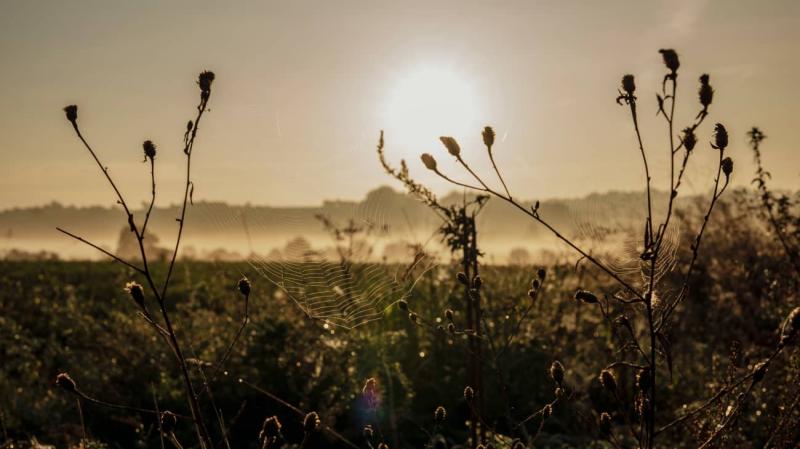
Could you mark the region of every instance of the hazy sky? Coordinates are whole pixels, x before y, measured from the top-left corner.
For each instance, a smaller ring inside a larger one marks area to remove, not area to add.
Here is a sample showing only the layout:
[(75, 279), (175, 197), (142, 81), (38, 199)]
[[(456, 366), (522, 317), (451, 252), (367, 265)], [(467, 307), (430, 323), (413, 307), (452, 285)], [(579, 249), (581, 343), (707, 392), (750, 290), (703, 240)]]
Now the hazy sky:
[[(459, 138), (467, 158), (486, 170), (480, 139), (481, 126), (491, 124), (498, 130), (497, 159), (516, 195), (527, 198), (568, 197), (595, 191), (639, 189), (644, 179), (627, 111), (613, 102), (622, 73), (636, 74), (647, 149), (656, 164), (654, 183), (663, 188), (667, 132), (656, 112), (655, 93), (664, 71), (657, 49), (673, 47), (681, 54), (678, 123), (688, 123), (697, 111), (697, 76), (708, 71), (716, 93), (710, 121), (701, 128), (701, 142), (708, 142), (714, 121), (724, 122), (731, 131), (736, 183), (748, 184), (754, 171), (744, 132), (756, 123), (768, 134), (765, 157), (777, 187), (800, 188), (800, 92), (800, 1), (583, 1), (393, 1), (250, 1), (74, 1), (0, 0), (0, 155), (0, 208), (43, 204), (55, 200), (68, 204), (112, 204), (113, 196), (63, 116), (61, 106), (78, 104), (82, 128), (134, 204), (148, 196), (148, 173), (142, 161), (141, 142), (150, 138), (158, 144), (157, 170), (163, 203), (179, 201), (183, 159), (180, 147), (184, 124), (192, 115), (198, 95), (193, 79), (205, 68), (217, 72), (210, 112), (202, 124), (194, 155), (195, 198), (243, 203), (317, 204), (323, 199), (357, 199), (379, 184), (394, 184), (379, 168), (374, 150), (380, 128), (386, 130), (387, 152), (392, 159), (408, 158), (413, 172), (440, 192), (450, 190), (424, 170), (417, 156), (422, 152), (436, 153), (444, 170), (460, 176), (435, 137), (450, 134)], [(687, 188), (702, 192), (710, 186), (714, 152), (704, 143), (698, 147)]]

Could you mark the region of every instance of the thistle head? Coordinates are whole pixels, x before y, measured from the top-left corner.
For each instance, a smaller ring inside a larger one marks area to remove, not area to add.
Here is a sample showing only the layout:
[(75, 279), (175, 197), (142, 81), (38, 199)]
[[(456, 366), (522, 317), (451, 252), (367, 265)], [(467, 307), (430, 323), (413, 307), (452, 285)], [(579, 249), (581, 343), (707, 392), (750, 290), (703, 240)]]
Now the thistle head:
[(729, 178), (733, 170), (733, 162), (731, 158), (730, 157), (726, 157), (722, 160), (721, 164), (721, 168), (723, 173), (725, 174), (726, 178)]
[(495, 139), (496, 135), (494, 129), (489, 126), (485, 126), (482, 132), (482, 136), (484, 144), (489, 148), (493, 146)]
[(614, 374), (609, 370), (603, 369), (600, 374), (599, 379), (602, 386), (611, 393), (615, 392), (617, 387), (617, 383)]
[(160, 417), (160, 421), (161, 431), (168, 434), (172, 432), (175, 428), (177, 424), (177, 416), (172, 412), (167, 410), (161, 413)]
[(433, 156), (428, 153), (424, 153), (421, 155), (421, 159), (426, 168), (433, 171), (437, 171), (437, 163)]
[(63, 110), (65, 113), (67, 120), (73, 124), (73, 125), (76, 124), (78, 107), (75, 105), (69, 105), (65, 107), (64, 106)]
[(259, 434), (259, 439), (263, 441), (266, 440), (272, 440), (277, 439), (280, 435), (282, 425), (279, 420), (278, 417), (274, 415), (266, 418), (262, 424), (261, 430)]
[(473, 388), (471, 386), (467, 386), (464, 390), (463, 395), (464, 399), (468, 402), (471, 402), (474, 398), (475, 393)]
[(599, 302), (598, 298), (591, 292), (586, 290), (578, 289), (573, 297), (577, 300), (587, 304), (595, 304)]
[(670, 70), (672, 74), (676, 74), (678, 69), (680, 65), (679, 59), (677, 53), (672, 49), (660, 49), (659, 52), (662, 56), (665, 66)]
[(608, 437), (611, 433), (612, 427), (612, 421), (611, 417), (607, 412), (603, 412), (600, 416), (599, 421), (599, 430), (600, 434), (604, 437)]
[(138, 306), (143, 307), (145, 298), (142, 286), (134, 281), (126, 283), (124, 290), (128, 293)]
[(211, 86), (215, 78), (215, 74), (210, 71), (203, 71), (199, 75), (197, 83), (200, 88), (202, 93), (206, 95), (210, 94)]
[(635, 84), (634, 75), (631, 74), (627, 74), (622, 77), (621, 85), (623, 90), (627, 95), (632, 96), (634, 93), (636, 88)]
[(563, 384), (564, 379), (564, 375), (565, 371), (563, 365), (557, 360), (552, 362), (549, 371), (550, 377), (559, 385)]
[(237, 285), (238, 289), (242, 295), (246, 297), (250, 295), (251, 291), (251, 284), (248, 278), (244, 277), (239, 280)]
[(77, 387), (75, 381), (70, 377), (68, 373), (63, 372), (56, 375), (55, 385), (60, 388), (71, 393), (77, 392)]
[(156, 153), (156, 147), (154, 143), (150, 140), (146, 140), (142, 143), (145, 160), (150, 159), (151, 161), (155, 159)]
[(321, 421), (317, 412), (312, 411), (307, 414), (304, 419), (303, 425), (305, 433), (314, 433), (318, 431), (321, 425)]
[(728, 133), (725, 127), (720, 123), (715, 124), (715, 141), (712, 145), (713, 148), (718, 149), (722, 151), (728, 146), (729, 141), (728, 137)]
[(691, 152), (697, 144), (697, 138), (692, 127), (688, 127), (683, 130), (682, 142), (687, 152)]
[(439, 405), (435, 410), (434, 415), (434, 421), (439, 424), (444, 422), (446, 418), (447, 414), (446, 410), (443, 406)]
[(699, 91), (699, 99), (702, 106), (706, 109), (712, 103), (714, 91), (709, 82), (709, 74), (703, 74), (700, 78), (701, 85)]
[(460, 147), (457, 142), (453, 137), (441, 136), (440, 140), (444, 145), (450, 154), (456, 157), (460, 157)]

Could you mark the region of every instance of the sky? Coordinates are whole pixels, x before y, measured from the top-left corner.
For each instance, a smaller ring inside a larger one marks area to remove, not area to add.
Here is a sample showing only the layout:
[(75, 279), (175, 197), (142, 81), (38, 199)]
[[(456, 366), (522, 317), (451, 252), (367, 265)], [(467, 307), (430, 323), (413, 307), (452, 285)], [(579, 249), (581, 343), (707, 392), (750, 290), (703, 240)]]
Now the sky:
[(440, 135), (456, 136), (466, 157), (480, 173), (491, 174), (481, 142), (481, 128), (489, 124), (497, 130), (496, 159), (514, 195), (523, 198), (575, 197), (598, 191), (642, 189), (644, 177), (628, 111), (614, 102), (621, 75), (635, 74), (646, 149), (653, 165), (655, 187), (667, 189), (668, 130), (656, 111), (655, 94), (665, 71), (657, 49), (674, 47), (681, 57), (676, 123), (685, 127), (698, 111), (698, 75), (709, 72), (716, 93), (709, 118), (699, 131), (700, 142), (688, 173), (687, 191), (702, 194), (712, 187), (716, 155), (708, 146), (714, 122), (722, 122), (730, 129), (735, 185), (749, 185), (754, 169), (744, 133), (755, 124), (767, 133), (764, 157), (776, 188), (800, 189), (800, 131), (798, 123), (800, 56), (800, 2), (792, 1), (401, 1), (86, 1), (0, 0), (0, 209), (58, 203), (73, 205), (113, 205), (114, 196), (65, 119), (61, 107), (77, 103), (81, 128), (132, 204), (140, 204), (149, 196), (149, 173), (142, 161), (141, 142), (150, 138), (158, 145), (157, 178), (161, 205), (180, 201), (184, 160), (181, 144), (184, 127), (198, 101), (197, 74), (206, 69), (217, 73), (209, 111), (201, 126), (193, 157), (195, 199), (274, 205), (316, 205), (327, 199), (361, 199), (369, 191), (385, 183), (400, 188), (380, 168), (374, 151), (380, 129), (386, 130), (386, 155), (395, 163), (407, 158), (412, 174), (441, 194), (452, 189), (423, 168), (418, 155), (427, 151), (438, 157), (442, 169), (455, 178), (467, 180), (436, 139)]

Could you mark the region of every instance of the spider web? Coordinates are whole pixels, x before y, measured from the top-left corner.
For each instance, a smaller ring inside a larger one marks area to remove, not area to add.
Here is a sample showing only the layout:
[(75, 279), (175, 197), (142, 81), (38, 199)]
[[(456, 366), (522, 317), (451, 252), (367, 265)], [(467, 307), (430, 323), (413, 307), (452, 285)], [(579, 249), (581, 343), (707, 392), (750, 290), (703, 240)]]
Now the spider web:
[(586, 245), (590, 252), (617, 276), (642, 285), (648, 285), (652, 276), (654, 285), (675, 268), (680, 241), (680, 225), (678, 220), (672, 220), (664, 233), (656, 262), (656, 270), (651, 274), (651, 262), (640, 257), (644, 250), (643, 223), (637, 227), (627, 224), (636, 221), (609, 214), (608, 209), (596, 204), (591, 203), (581, 207), (571, 208), (570, 213), (575, 231), (575, 237)]
[[(368, 201), (361, 203), (342, 203), (333, 207), (322, 208), (326, 213), (310, 208), (286, 208), (279, 211), (270, 208), (236, 207), (223, 212), (212, 208), (200, 208), (204, 218), (231, 241), (246, 242), (249, 254), (244, 257), (242, 271), (252, 278), (262, 278), (273, 284), (284, 293), (310, 318), (320, 320), (331, 326), (351, 329), (379, 320), (390, 306), (407, 297), (420, 277), (433, 266), (434, 261), (419, 249), (413, 249), (409, 243), (407, 261), (384, 261), (377, 250), (390, 244), (397, 246), (400, 236), (390, 231), (386, 215), (386, 207), (379, 201)], [(274, 246), (282, 239), (273, 237), (276, 228), (283, 230), (284, 248), (278, 249)]]

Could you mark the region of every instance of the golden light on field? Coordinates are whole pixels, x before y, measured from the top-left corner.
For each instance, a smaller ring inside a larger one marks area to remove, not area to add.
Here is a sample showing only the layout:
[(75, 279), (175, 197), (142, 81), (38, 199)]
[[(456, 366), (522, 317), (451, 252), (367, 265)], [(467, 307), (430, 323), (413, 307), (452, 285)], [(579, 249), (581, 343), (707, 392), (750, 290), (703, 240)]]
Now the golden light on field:
[(431, 150), (432, 146), (438, 146), (438, 136), (449, 135), (459, 138), (474, 135), (480, 128), (480, 107), (479, 96), (468, 74), (451, 67), (430, 64), (418, 66), (401, 73), (390, 87), (385, 104), (384, 116), (385, 130), (393, 148), (392, 152), (415, 163), (420, 153)]

